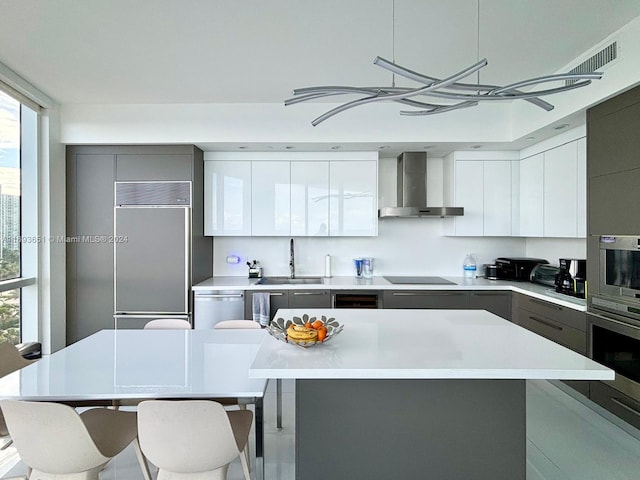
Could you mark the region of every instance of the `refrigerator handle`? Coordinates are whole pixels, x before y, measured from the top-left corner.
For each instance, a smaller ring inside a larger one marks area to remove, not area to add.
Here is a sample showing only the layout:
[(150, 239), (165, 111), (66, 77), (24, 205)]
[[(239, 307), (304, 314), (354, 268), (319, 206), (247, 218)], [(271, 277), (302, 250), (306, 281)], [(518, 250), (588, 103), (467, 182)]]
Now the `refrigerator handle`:
[(185, 208), (184, 211), (185, 225), (184, 230), (185, 252), (184, 266), (185, 270), (184, 278), (185, 278), (184, 292), (185, 298), (185, 308), (187, 312), (192, 313), (193, 311), (191, 303), (191, 268), (190, 270), (191, 262), (191, 208)]

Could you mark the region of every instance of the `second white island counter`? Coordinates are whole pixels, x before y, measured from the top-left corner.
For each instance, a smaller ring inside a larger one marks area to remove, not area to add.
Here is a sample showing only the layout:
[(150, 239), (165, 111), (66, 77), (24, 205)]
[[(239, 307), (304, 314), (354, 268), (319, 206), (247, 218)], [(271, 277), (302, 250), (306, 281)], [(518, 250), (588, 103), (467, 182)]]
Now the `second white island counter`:
[(345, 329), (329, 342), (305, 348), (266, 337), (249, 371), (252, 378), (288, 378), (296, 380), (296, 478), (306, 480), (370, 478), (425, 478), (479, 480), (526, 480), (526, 406), (525, 383), (527, 379), (605, 380), (614, 378), (614, 372), (581, 355), (539, 336), (486, 311), (470, 310), (442, 310), (280, 309), (275, 316), (287, 319), (301, 315), (334, 317)]

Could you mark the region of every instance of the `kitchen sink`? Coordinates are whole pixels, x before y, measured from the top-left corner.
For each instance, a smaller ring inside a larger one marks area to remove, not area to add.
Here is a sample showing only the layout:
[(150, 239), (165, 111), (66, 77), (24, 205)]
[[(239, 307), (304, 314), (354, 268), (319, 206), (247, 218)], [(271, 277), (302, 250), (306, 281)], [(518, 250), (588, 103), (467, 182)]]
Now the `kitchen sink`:
[(316, 284), (322, 284), (324, 280), (320, 277), (298, 277), (294, 278), (284, 277), (264, 277), (256, 283), (259, 285), (283, 285)]

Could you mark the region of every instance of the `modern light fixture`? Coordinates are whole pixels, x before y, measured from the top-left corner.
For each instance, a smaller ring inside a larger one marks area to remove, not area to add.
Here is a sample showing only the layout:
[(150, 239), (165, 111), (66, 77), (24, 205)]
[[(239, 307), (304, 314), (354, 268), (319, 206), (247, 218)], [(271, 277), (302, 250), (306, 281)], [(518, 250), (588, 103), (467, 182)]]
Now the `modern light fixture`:
[[(393, 46), (394, 62), (378, 56), (373, 60), (374, 64), (393, 73), (392, 86), (362, 87), (340, 86), (320, 86), (295, 89), (292, 98), (285, 100), (285, 106), (332, 96), (360, 94), (361, 98), (347, 102), (328, 111), (314, 119), (311, 123), (315, 126), (335, 115), (352, 108), (370, 103), (385, 101), (392, 101), (408, 106), (417, 108), (417, 110), (401, 110), (399, 114), (416, 116), (431, 115), (476, 106), (481, 102), (513, 100), (521, 99), (529, 102), (547, 111), (553, 110), (554, 106), (539, 97), (569, 91), (589, 85), (592, 80), (602, 78), (601, 72), (583, 73), (569, 73), (548, 75), (512, 83), (504, 86), (479, 84), (479, 71), (489, 63), (485, 58), (451, 76), (441, 79), (421, 74), (395, 63), (395, 0), (393, 0)], [(395, 87), (395, 78), (396, 74), (422, 85), (415, 88)], [(563, 80), (565, 85), (553, 88), (525, 91), (520, 89)], [(457, 103), (444, 104), (419, 101), (415, 99), (422, 96), (457, 101)], [(478, 82), (475, 84), (459, 82), (474, 73), (478, 73)], [(478, 0), (478, 20), (477, 49), (479, 53), (479, 22), (480, 0)]]

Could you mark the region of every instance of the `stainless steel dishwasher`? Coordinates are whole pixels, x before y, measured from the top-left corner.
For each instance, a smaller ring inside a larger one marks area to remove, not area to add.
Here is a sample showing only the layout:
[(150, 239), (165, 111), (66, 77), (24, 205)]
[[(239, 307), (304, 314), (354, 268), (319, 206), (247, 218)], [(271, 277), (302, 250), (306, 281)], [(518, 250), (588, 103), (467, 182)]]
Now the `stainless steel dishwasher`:
[(212, 329), (215, 324), (223, 320), (233, 320), (244, 319), (244, 292), (235, 290), (194, 290), (194, 329)]

